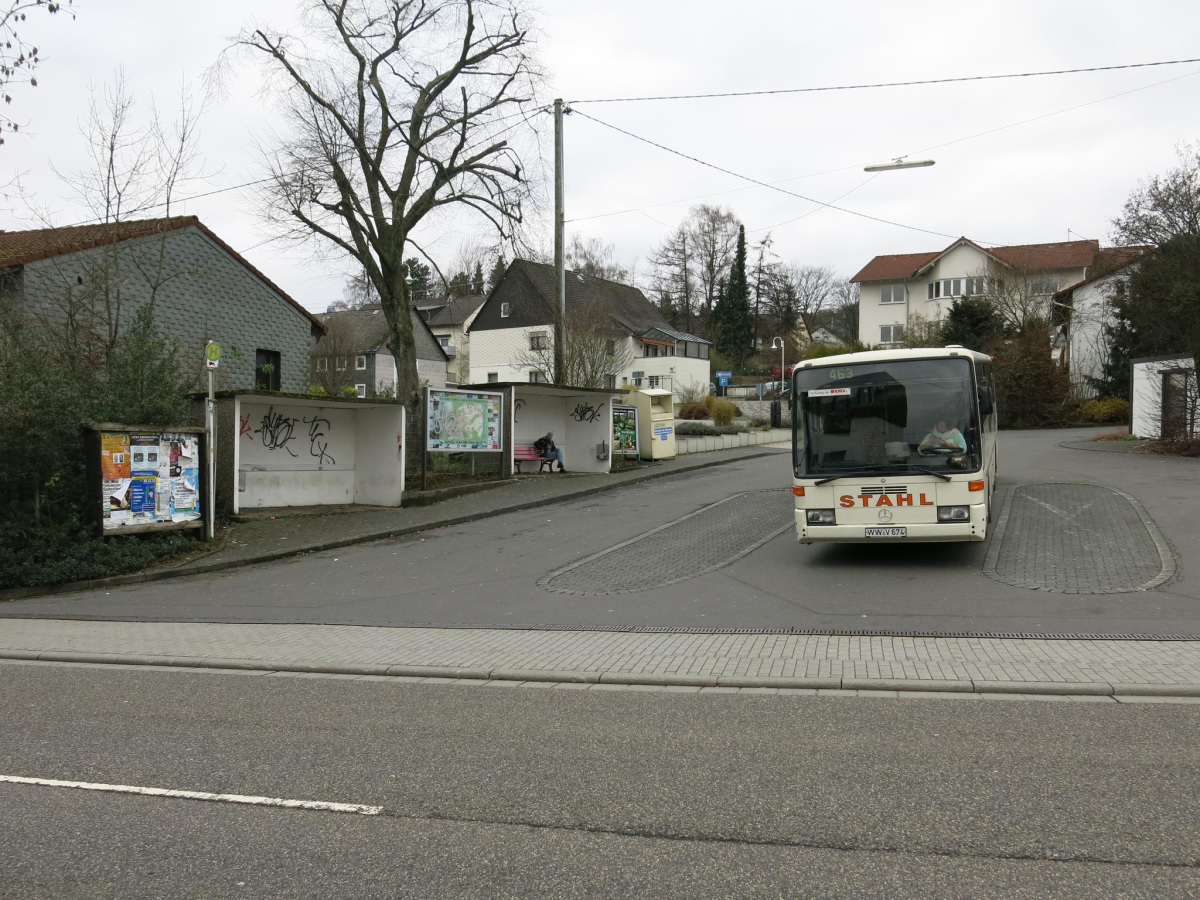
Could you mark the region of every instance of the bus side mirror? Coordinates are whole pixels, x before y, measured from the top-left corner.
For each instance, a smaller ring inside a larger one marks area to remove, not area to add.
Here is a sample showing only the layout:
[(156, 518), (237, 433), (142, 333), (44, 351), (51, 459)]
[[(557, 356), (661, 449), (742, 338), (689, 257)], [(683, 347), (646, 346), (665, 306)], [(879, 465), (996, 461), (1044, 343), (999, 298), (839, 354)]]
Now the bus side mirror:
[(993, 410), (993, 403), (990, 394), (981, 391), (979, 397), (979, 410), (981, 416), (986, 417), (992, 414)]

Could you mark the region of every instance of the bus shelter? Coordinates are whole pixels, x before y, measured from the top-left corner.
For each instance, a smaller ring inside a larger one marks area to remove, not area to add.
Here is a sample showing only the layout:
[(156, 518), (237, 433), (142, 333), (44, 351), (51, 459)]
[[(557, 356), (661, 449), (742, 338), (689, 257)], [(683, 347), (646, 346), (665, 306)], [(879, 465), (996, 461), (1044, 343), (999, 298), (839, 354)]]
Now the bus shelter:
[(612, 404), (623, 396), (620, 391), (520, 382), (462, 385), (462, 391), (499, 392), (506, 396), (503, 447), (507, 475), (514, 472), (514, 447), (531, 445), (548, 432), (553, 432), (555, 445), (564, 452), (566, 470), (570, 472), (605, 473), (610, 471), (612, 450)]

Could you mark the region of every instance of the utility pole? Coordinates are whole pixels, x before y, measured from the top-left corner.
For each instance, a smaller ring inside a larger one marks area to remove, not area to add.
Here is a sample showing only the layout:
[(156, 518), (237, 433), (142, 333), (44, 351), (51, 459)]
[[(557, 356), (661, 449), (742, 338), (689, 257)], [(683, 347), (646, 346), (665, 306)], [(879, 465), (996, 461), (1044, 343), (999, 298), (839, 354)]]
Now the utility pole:
[(565, 291), (565, 239), (563, 127), (564, 104), (562, 99), (555, 99), (554, 104), (555, 151), (555, 213), (554, 236), (557, 301), (557, 318), (554, 348), (554, 383), (561, 385), (565, 380), (566, 310)]

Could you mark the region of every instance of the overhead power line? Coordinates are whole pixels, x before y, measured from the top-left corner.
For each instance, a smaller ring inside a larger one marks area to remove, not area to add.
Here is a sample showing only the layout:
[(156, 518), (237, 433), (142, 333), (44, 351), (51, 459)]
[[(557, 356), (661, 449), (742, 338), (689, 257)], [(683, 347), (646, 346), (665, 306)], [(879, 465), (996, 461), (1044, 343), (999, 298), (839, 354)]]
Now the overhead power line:
[(709, 99), (858, 90), (987, 81), (1113, 71), (1187, 64), (1200, 62), (1200, 58), (1191, 58), (1140, 63), (1015, 73), (952, 77), (948, 78), (844, 85), (713, 93), (627, 97), (594, 98), (570, 101), (571, 105), (586, 103), (611, 103)]
[(884, 224), (946, 238), (954, 239), (959, 236), (887, 219), (860, 212), (815, 199), (761, 180), (750, 177), (671, 148), (591, 116), (578, 110), (574, 110), (574, 114), (661, 150), (750, 183), (823, 207)]

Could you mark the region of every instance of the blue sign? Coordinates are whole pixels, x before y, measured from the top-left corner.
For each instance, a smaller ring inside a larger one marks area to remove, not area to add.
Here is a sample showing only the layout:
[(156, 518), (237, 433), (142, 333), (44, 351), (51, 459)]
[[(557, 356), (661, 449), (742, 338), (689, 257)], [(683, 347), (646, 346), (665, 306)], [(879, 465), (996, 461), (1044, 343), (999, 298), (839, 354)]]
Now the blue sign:
[(728, 385), (732, 375), (731, 371), (719, 371), (715, 373), (717, 377), (719, 386), (724, 387)]

